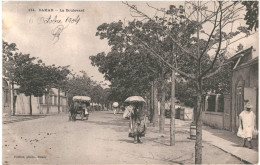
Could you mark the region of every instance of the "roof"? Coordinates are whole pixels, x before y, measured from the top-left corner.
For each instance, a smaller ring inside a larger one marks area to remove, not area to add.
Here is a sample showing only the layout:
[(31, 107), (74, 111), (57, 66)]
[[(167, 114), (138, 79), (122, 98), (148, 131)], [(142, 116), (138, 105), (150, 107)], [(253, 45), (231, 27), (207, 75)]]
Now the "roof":
[(258, 57), (254, 57), (256, 58), (250, 60), (245, 63), (242, 64), (235, 69), (236, 70), (238, 70), (246, 67), (251, 66), (255, 64), (258, 64)]
[(249, 53), (251, 50), (252, 52), (253, 47), (251, 46), (250, 48), (243, 50), (239, 52), (230, 58), (229, 57), (228, 61), (232, 61), (242, 56), (244, 56), (244, 54)]

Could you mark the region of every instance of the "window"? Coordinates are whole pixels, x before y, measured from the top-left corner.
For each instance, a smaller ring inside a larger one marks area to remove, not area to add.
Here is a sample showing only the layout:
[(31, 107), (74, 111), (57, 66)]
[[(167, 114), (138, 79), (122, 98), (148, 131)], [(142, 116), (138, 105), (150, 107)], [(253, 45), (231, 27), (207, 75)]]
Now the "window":
[(218, 112), (224, 112), (224, 95), (220, 95), (218, 98)]
[(207, 102), (208, 100), (208, 107), (207, 111), (215, 112), (216, 97), (216, 96), (217, 95), (211, 95), (209, 96)]

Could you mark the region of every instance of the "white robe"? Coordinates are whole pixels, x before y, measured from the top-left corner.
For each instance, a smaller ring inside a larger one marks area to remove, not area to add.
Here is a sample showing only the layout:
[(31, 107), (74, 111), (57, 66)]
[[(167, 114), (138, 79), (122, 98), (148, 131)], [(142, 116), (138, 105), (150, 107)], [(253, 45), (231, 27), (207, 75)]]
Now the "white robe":
[[(239, 116), (239, 123), (240, 125), (238, 130), (237, 135), (238, 136), (242, 138), (252, 138), (252, 136), (257, 134), (257, 132), (255, 128), (255, 124), (256, 118), (255, 113), (254, 115), (253, 111), (247, 111), (245, 110), (241, 112)], [(243, 130), (242, 127), (241, 122), (242, 121), (243, 126)]]

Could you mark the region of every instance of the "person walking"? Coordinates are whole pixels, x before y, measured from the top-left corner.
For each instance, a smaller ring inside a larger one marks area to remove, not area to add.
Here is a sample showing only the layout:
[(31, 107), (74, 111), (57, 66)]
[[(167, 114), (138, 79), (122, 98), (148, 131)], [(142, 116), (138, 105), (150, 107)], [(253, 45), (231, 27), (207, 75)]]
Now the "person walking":
[(146, 118), (145, 115), (144, 111), (143, 111), (141, 103), (135, 103), (133, 107), (133, 110), (131, 114), (130, 121), (132, 126), (131, 130), (131, 134), (134, 138), (134, 143), (142, 143), (141, 138), (143, 136), (145, 136), (146, 127), (145, 118)]
[(247, 147), (246, 143), (248, 140), (249, 144), (249, 148), (251, 149), (253, 148), (252, 141), (251, 143), (253, 135), (255, 135), (257, 134), (256, 127), (256, 117), (252, 110), (252, 106), (249, 102), (248, 100), (244, 101), (246, 102), (245, 109), (240, 113), (239, 118), (239, 128), (237, 133), (237, 137), (238, 136), (244, 139), (243, 147)]
[(118, 108), (119, 106), (118, 102), (114, 102), (112, 106), (113, 108), (113, 112), (115, 116), (118, 112)]

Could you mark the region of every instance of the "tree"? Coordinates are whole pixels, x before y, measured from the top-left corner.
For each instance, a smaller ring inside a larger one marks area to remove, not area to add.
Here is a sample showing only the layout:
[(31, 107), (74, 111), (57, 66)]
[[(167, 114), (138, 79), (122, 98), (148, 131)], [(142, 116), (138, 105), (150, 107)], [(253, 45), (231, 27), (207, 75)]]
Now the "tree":
[(16, 102), (16, 97), (14, 93), (14, 86), (19, 80), (15, 75), (18, 70), (22, 69), (29, 64), (32, 64), (33, 60), (35, 60), (35, 58), (29, 56), (31, 55), (27, 54), (18, 53), (18, 48), (16, 48), (16, 44), (14, 43), (8, 44), (8, 42), (3, 41), (3, 46), (2, 44), (3, 50), (3, 55), (2, 53), (3, 63), (3, 73), (4, 77), (11, 85), (13, 99), (13, 103), (12, 107), (13, 111), (13, 115), (15, 115), (16, 111), (16, 106), (15, 108)]
[(69, 93), (69, 104), (71, 104), (73, 96), (79, 95), (80, 96), (87, 96), (91, 97), (91, 101), (96, 103), (104, 105), (104, 104), (108, 104), (108, 95), (110, 91), (106, 90), (101, 87), (101, 85), (94, 81), (90, 78), (84, 75), (86, 75), (86, 73), (85, 71), (81, 71), (81, 72), (83, 75), (83, 76), (78, 75), (74, 75), (69, 79), (68, 79), (64, 89)]
[[(26, 54), (18, 53), (18, 49), (16, 48), (16, 44), (12, 43), (13, 44), (8, 44), (8, 42), (3, 41), (3, 74), (6, 79), (10, 82), (12, 86), (13, 98), (13, 115), (15, 115), (15, 110), (16, 98), (14, 95), (14, 84), (19, 85), (19, 92), (23, 93), (27, 96), (30, 96), (30, 113), (32, 116), (31, 95), (37, 96), (41, 96), (46, 93), (48, 94), (50, 88), (54, 88), (55, 87), (59, 89), (63, 87), (66, 80), (67, 76), (70, 72), (68, 68), (69, 66), (60, 67), (55, 67), (55, 65), (50, 66), (46, 66), (39, 58), (36, 63), (34, 57), (30, 57), (30, 54)], [(48, 106), (47, 106), (47, 113), (49, 108)], [(47, 100), (47, 105), (48, 105), (48, 98)]]
[[(124, 40), (122, 36), (118, 35), (122, 32), (118, 30), (118, 34), (117, 38), (112, 36), (108, 38), (110, 40), (109, 43), (113, 43), (113, 47), (111, 52), (106, 55), (105, 53), (100, 53), (95, 56), (91, 56), (92, 65), (98, 66), (101, 73), (105, 74), (105, 78), (111, 82), (110, 88), (111, 92), (109, 97), (111, 101), (115, 101), (122, 102), (128, 97), (132, 95), (140, 95), (145, 96), (150, 89), (148, 83), (152, 81), (154, 73), (150, 70), (153, 70), (153, 67), (147, 67), (143, 64), (149, 63), (148, 59), (141, 55), (146, 53), (144, 52), (134, 45), (122, 45), (126, 42), (121, 42)], [(100, 33), (96, 33), (102, 37), (109, 36), (113, 34), (113, 27), (121, 27), (123, 26), (121, 21), (117, 22), (119, 23), (103, 24), (97, 28)], [(123, 49), (123, 46), (125, 50), (124, 52), (119, 49)], [(106, 33), (102, 33), (106, 31)]]
[(19, 69), (15, 74), (16, 79), (17, 77), (17, 83), (19, 86), (19, 92), (23, 93), (27, 96), (29, 96), (30, 104), (30, 115), (32, 115), (32, 104), (31, 99), (32, 95), (36, 97), (38, 97), (42, 96), (45, 92), (46, 83), (45, 78), (43, 75), (45, 74), (45, 69), (39, 64), (35, 64), (31, 63), (27, 65), (26, 64), (23, 68), (19, 68)]
[(51, 72), (55, 74), (54, 79), (51, 80), (53, 81), (49, 81), (54, 85), (52, 86), (58, 89), (58, 113), (60, 113), (60, 91), (65, 89), (66, 81), (68, 80), (67, 76), (70, 74), (70, 70), (67, 68), (70, 66), (54, 67), (53, 65), (53, 72)]
[[(138, 35), (155, 47), (165, 50), (169, 50), (169, 45), (167, 41), (163, 39), (161, 31), (156, 30), (156, 24), (152, 22), (143, 23), (139, 21), (133, 21), (128, 23), (127, 27), (120, 21), (109, 24), (105, 23), (99, 26), (97, 34), (102, 39), (106, 38), (109, 40), (108, 45), (112, 46), (111, 51), (108, 55), (101, 53), (91, 57), (92, 64), (98, 66), (100, 72), (105, 74), (106, 79), (110, 80), (112, 88), (117, 90), (113, 93), (117, 93), (118, 99), (124, 99), (130, 95), (134, 95), (136, 93), (140, 95), (141, 90), (144, 95), (148, 95), (149, 87), (146, 82), (152, 82), (149, 84), (153, 84), (154, 97), (154, 117), (153, 121), (155, 126), (157, 126), (158, 117), (157, 102), (158, 102), (157, 95), (157, 88), (156, 84), (161, 83), (163, 85), (169, 76), (169, 68), (164, 66), (162, 62), (157, 60), (156, 58), (150, 55), (142, 45), (140, 45), (139, 41), (129, 35), (133, 34)], [(164, 126), (164, 115), (165, 94), (163, 94), (161, 100), (161, 114), (160, 131), (163, 132)], [(159, 91), (165, 93), (165, 89), (163, 86)], [(126, 89), (132, 89), (128, 91), (122, 91)], [(127, 96), (122, 96), (122, 94), (127, 94)], [(128, 75), (128, 77), (123, 76), (121, 75)], [(158, 39), (161, 42), (157, 43)]]
[[(18, 49), (16, 48), (16, 44), (12, 43), (13, 44), (8, 44), (7, 42), (3, 41), (2, 44), (2, 48), (3, 52), (2, 56), (3, 62), (3, 68), (2, 73), (4, 78), (11, 84), (12, 88), (12, 93), (14, 97), (14, 80), (13, 73), (15, 68), (14, 65), (14, 59), (13, 57), (15, 53)], [(15, 115), (15, 98), (13, 97), (13, 103), (12, 107), (13, 111), (13, 115)]]
[[(69, 76), (70, 70), (67, 68), (70, 66), (60, 66), (56, 67), (55, 65), (47, 66), (43, 63), (40, 60), (41, 67), (42, 67), (44, 71), (41, 76), (42, 76), (42, 81), (43, 79), (45, 87), (45, 91), (44, 93), (48, 96), (46, 97), (47, 103), (47, 113), (49, 113), (49, 92), (51, 88), (57, 88), (58, 90), (58, 101), (59, 103), (60, 98), (59, 97), (60, 89), (64, 89), (65, 83), (67, 79), (68, 74)], [(60, 112), (59, 107), (61, 106), (58, 104), (58, 112)]]
[[(202, 164), (202, 121), (201, 117), (202, 109), (201, 105), (202, 101), (203, 87), (203, 82), (209, 78), (217, 74), (226, 65), (224, 57), (227, 46), (231, 44), (230, 39), (240, 33), (239, 31), (245, 32), (247, 36), (249, 34), (244, 27), (239, 27), (237, 32), (232, 32), (233, 29), (227, 31), (227, 24), (232, 26), (233, 22), (239, 20), (239, 12), (242, 8), (236, 4), (228, 2), (187, 2), (186, 5), (190, 7), (184, 9), (183, 6), (178, 9), (174, 6), (169, 7), (174, 11), (168, 14), (165, 10), (153, 8), (157, 11), (165, 13), (159, 22), (141, 11), (134, 5), (130, 5), (128, 2), (124, 2), (129, 8), (143, 20), (153, 21), (159, 24), (158, 28), (162, 29), (163, 33), (169, 37), (174, 46), (178, 51), (173, 52), (173, 56), (180, 55), (187, 59), (188, 62), (192, 63), (189, 71), (180, 68), (168, 62), (170, 61), (162, 57), (161, 52), (155, 49), (144, 40), (143, 40), (136, 35), (134, 36), (140, 40), (140, 44), (143, 44), (151, 54), (157, 57), (175, 72), (187, 79), (193, 81), (196, 86), (196, 95), (197, 99), (196, 103), (197, 107), (196, 120), (196, 133), (195, 156), (195, 164)], [(189, 25), (191, 30), (185, 28), (181, 28), (177, 35), (171, 31), (176, 30), (176, 26), (177, 19), (180, 26), (189, 27)], [(191, 41), (186, 44), (182, 44), (187, 40), (183, 40), (183, 38), (186, 34), (190, 35), (189, 40)], [(168, 20), (170, 19), (167, 14), (173, 15), (174, 19), (168, 27)], [(205, 29), (204, 30), (205, 24), (211, 24), (211, 30)], [(185, 13), (181, 17), (177, 17), (179, 12)], [(211, 57), (209, 56), (210, 50), (216, 50), (212, 53)], [(183, 23), (187, 21), (191, 23), (184, 25)], [(226, 42), (224, 49), (222, 45)]]

